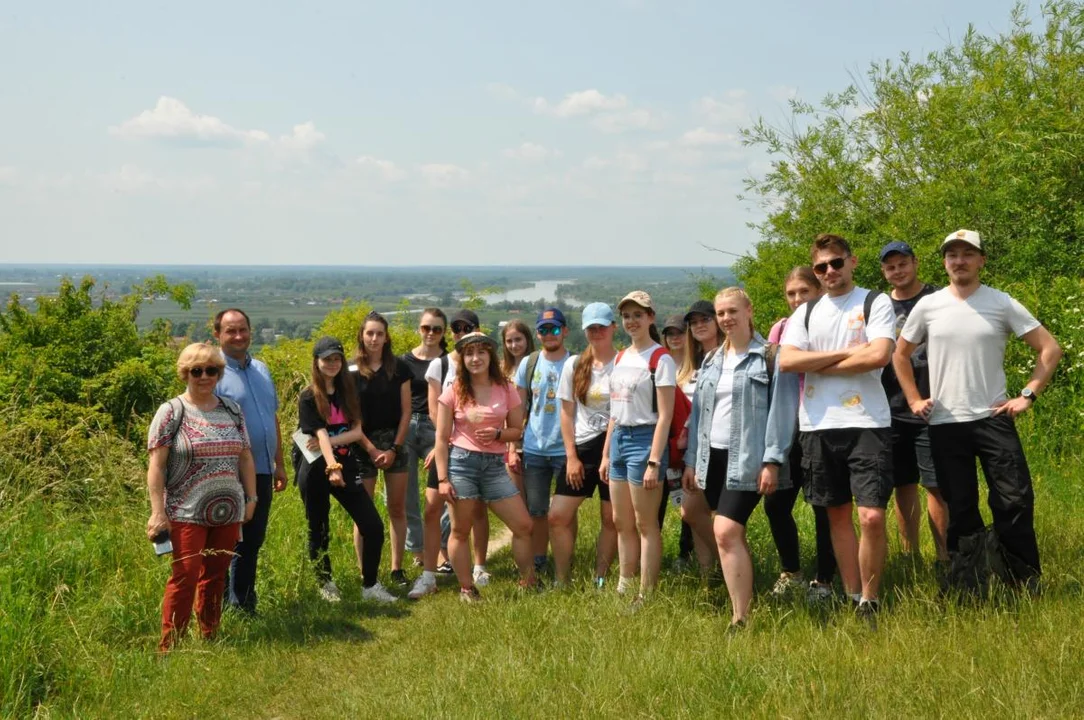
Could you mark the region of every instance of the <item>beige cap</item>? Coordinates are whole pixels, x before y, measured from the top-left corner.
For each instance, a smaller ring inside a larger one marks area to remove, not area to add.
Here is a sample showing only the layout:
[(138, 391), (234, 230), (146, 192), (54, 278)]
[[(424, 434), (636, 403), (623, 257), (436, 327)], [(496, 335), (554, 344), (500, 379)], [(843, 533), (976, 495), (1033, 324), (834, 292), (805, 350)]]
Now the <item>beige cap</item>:
[(982, 246), (980, 234), (976, 231), (961, 229), (948, 235), (941, 245), (942, 253), (951, 244), (955, 242), (963, 242), (968, 244), (983, 252), (985, 251)]
[(617, 307), (619, 311), (626, 304), (630, 302), (638, 305), (655, 313), (655, 307), (650, 295), (646, 292), (641, 290), (636, 290), (629, 293), (618, 303)]

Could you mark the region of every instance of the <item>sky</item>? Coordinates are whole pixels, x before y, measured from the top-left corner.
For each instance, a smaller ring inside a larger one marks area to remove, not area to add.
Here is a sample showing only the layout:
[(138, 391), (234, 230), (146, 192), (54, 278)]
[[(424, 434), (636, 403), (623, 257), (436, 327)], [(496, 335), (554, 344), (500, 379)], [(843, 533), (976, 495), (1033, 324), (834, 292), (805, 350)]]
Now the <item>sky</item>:
[(106, 0), (102, 3), (6, 0), (0, 1), (0, 263), (379, 265), (724, 265), (756, 243), (757, 207), (738, 198), (745, 178), (762, 175), (771, 165), (762, 149), (743, 147), (737, 131), (757, 117), (785, 124), (791, 96), (813, 101), (844, 88), (874, 61), (937, 50), (962, 37), (969, 23), (988, 35), (1008, 30), (1012, 0), (782, 1), (754, 3), (681, 0), (499, 0), (340, 2)]

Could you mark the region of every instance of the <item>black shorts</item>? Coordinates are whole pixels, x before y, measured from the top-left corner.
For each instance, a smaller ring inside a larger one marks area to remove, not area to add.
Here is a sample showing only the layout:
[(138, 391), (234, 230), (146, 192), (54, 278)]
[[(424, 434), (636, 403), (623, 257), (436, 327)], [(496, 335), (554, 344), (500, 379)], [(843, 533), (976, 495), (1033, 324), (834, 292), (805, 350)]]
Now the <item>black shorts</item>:
[(710, 448), (708, 468), (704, 491), (706, 503), (710, 509), (714, 509), (718, 506), (721, 492), (725, 489), (728, 460), (728, 450), (724, 449)]
[(938, 488), (930, 442), (929, 425), (925, 423), (915, 423), (893, 420), (891, 429), (894, 487), (900, 487), (920, 483), (927, 488)]
[(574, 497), (592, 497), (597, 486), (600, 500), (604, 502), (610, 502), (610, 494), (608, 484), (601, 482), (599, 471), (605, 442), (605, 432), (595, 438), (576, 446), (577, 457), (583, 465), (584, 471), (583, 481), (579, 489), (571, 487), (567, 482), (567, 464), (563, 467), (562, 471), (557, 474), (555, 495)]
[(802, 466), (808, 485), (810, 501), (813, 505), (825, 507), (839, 506), (854, 502), (861, 507), (886, 508), (893, 488), (893, 475), (891, 433), (889, 428), (847, 428), (802, 432), (799, 437), (803, 451)]
[(426, 486), (428, 489), (439, 490), (439, 481), (435, 459), (429, 468)]
[[(381, 451), (387, 450), (393, 447), (397, 428), (386, 428), (372, 431), (368, 435), (369, 440)], [(365, 451), (358, 444), (359, 466), (359, 477), (366, 479), (377, 478), (379, 470)], [(384, 473), (403, 473), (407, 471), (407, 454), (405, 446), (402, 452), (396, 454), (395, 459), (390, 467), (384, 469)]]

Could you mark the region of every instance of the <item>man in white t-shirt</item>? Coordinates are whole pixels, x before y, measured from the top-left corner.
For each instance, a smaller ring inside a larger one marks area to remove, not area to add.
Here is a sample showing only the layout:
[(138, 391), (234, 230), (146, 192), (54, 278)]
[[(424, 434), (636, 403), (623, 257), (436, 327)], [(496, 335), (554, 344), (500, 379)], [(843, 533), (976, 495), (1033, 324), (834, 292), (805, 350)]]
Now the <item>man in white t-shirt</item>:
[[(872, 620), (879, 607), (877, 598), (886, 556), (885, 510), (893, 488), (889, 404), (880, 379), (882, 369), (891, 360), (895, 337), (893, 305), (887, 295), (854, 286), (853, 273), (857, 260), (845, 238), (824, 233), (816, 238), (811, 251), (813, 267), (827, 293), (818, 300), (800, 306), (789, 320), (781, 340), (780, 367), (782, 371), (806, 373), (799, 411), (800, 441), (813, 504), (827, 508), (833, 546), (845, 591), (856, 604), (859, 614)], [(853, 506), (857, 503), (861, 537), (856, 536), (853, 523)]]
[[(901, 387), (913, 412), (929, 423), (934, 467), (949, 509), (947, 544), (951, 560), (949, 583), (961, 590), (984, 593), (990, 568), (1011, 585), (1036, 589), (1041, 568), (1034, 526), (1034, 494), (1027, 462), (1014, 423), (1015, 416), (1029, 409), (1050, 380), (1063, 353), (1055, 339), (1026, 308), (1010, 296), (981, 283), (980, 275), (986, 261), (979, 232), (961, 229), (945, 238), (941, 250), (950, 286), (918, 301), (901, 332), (893, 363)], [(1008, 399), (1003, 357), (1010, 333), (1024, 340), (1039, 356), (1034, 372), (1018, 397)], [(927, 348), (930, 379), (930, 398), (921, 397), (910, 362), (911, 355), (924, 340)], [(987, 481), (995, 542), (987, 533), (979, 508), (976, 458), (981, 463)]]

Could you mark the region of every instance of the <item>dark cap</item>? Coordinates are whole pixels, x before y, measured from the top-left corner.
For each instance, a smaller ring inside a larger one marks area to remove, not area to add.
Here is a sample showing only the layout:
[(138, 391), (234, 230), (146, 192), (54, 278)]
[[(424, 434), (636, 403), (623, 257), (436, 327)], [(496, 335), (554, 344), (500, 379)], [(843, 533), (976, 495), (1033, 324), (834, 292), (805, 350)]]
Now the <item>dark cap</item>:
[(684, 321), (687, 325), (693, 315), (697, 314), (706, 315), (709, 319), (715, 316), (715, 310), (713, 304), (706, 300), (701, 299), (694, 302), (690, 307), (688, 311), (684, 316)]
[(495, 355), (498, 349), (498, 344), (494, 339), (484, 333), (475, 331), (468, 333), (455, 342), (455, 349), (458, 353), (462, 354), (464, 348), (469, 345), (478, 343), (482, 343), (487, 345), (491, 353)]
[(546, 309), (539, 313), (536, 322), (536, 330), (546, 325), (556, 325), (562, 327), (566, 327), (566, 320), (560, 309), (551, 307)]
[(469, 324), (476, 329), (480, 327), (480, 322), (478, 316), (472, 311), (467, 309), (463, 309), (454, 314), (449, 325), (453, 325), (458, 322), (464, 322)]
[(683, 332), (686, 328), (685, 322), (683, 316), (679, 314), (675, 314), (667, 317), (662, 328), (662, 333), (665, 333), (669, 330), (675, 329)]
[(889, 255), (896, 253), (906, 256), (916, 257), (910, 245), (902, 241), (891, 241), (884, 246), (880, 251), (879, 256), (881, 262), (884, 262)]
[(313, 357), (323, 359), (335, 354), (342, 355), (345, 359), (345, 352), (343, 346), (339, 340), (330, 336), (324, 336), (317, 340), (313, 348)]

